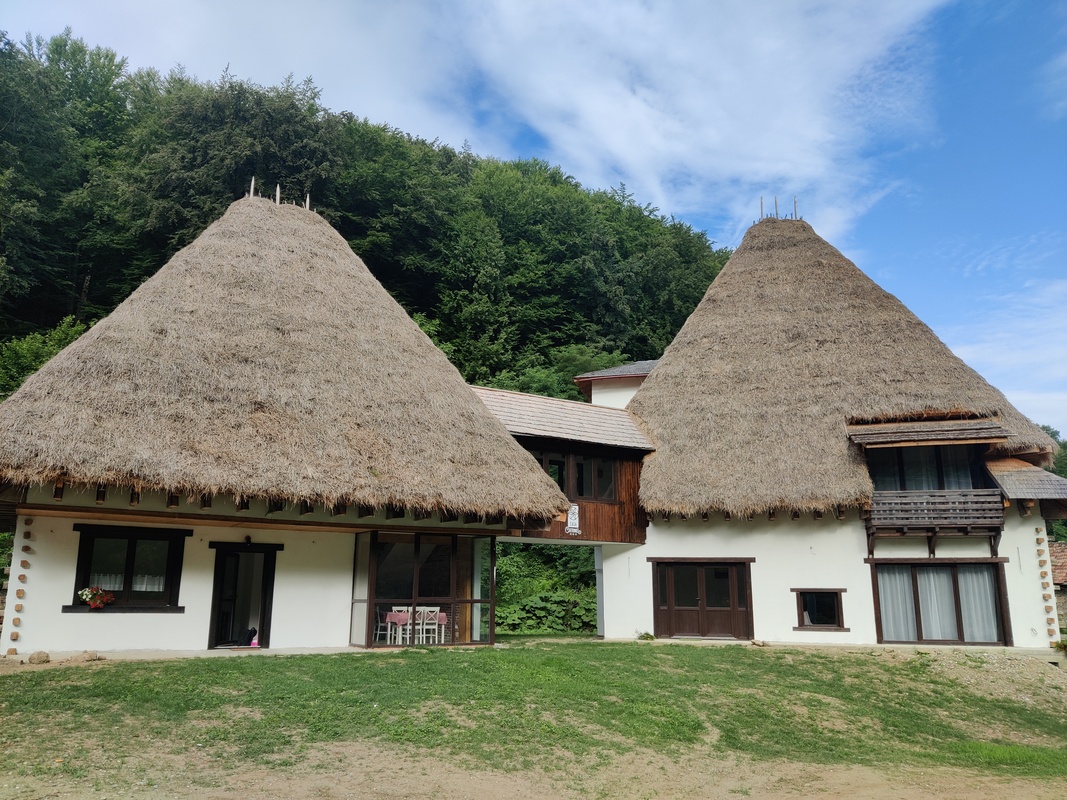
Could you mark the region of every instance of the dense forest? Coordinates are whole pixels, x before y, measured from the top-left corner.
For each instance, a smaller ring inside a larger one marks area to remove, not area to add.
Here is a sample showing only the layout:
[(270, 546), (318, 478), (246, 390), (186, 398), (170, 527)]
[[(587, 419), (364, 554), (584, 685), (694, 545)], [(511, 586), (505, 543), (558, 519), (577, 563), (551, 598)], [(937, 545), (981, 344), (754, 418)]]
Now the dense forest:
[(339, 230), (372, 271), (472, 382), (574, 397), (572, 374), (660, 354), (730, 254), (696, 230), (636, 201), (625, 189), (587, 190), (559, 168), (538, 160), (501, 161), (419, 139), (349, 113), (326, 110), (311, 80), (264, 88), (224, 73), (217, 81), (199, 81), (177, 70), (165, 76), (154, 70), (127, 71), (125, 60), (109, 49), (89, 46), (68, 31), (52, 38), (0, 39), (0, 341), (35, 334), (46, 337), (61, 323), (69, 334), (103, 316), (248, 190), (252, 179), (270, 195), (279, 183), (283, 198), (300, 202), (310, 193), (313, 207)]

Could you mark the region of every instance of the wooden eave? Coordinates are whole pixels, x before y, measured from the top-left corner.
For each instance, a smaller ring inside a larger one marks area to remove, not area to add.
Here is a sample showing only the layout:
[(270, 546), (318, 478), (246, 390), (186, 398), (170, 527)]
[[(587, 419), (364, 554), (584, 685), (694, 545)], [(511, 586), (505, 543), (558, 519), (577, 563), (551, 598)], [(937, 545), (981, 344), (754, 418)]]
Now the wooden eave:
[(998, 420), (991, 418), (964, 420), (920, 420), (846, 425), (848, 436), (854, 442), (866, 448), (879, 448), (936, 445), (993, 444), (1007, 442), (1014, 434), (1001, 426)]

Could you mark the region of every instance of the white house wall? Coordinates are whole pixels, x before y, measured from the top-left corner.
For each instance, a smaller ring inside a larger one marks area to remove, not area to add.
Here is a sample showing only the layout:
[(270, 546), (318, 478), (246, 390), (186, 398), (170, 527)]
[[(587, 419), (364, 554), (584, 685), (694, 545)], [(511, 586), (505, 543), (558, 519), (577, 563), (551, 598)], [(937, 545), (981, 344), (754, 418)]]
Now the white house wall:
[[(62, 613), (62, 607), (71, 604), (75, 586), (79, 533), (72, 528), (79, 521), (70, 517), (19, 516), (3, 637), (5, 650), (14, 646), (18, 652), (143, 649), (206, 650), (208, 643), (216, 550), (209, 548), (209, 542), (243, 542), (248, 535), (254, 544), (283, 544), (277, 556), (270, 637), (271, 648), (348, 646), (355, 536), (350, 533), (313, 532), (167, 524), (155, 526), (138, 523), (135, 527), (185, 528), (193, 532), (185, 541), (179, 600), (185, 613)], [(18, 641), (11, 641), (11, 632), (18, 632)], [(22, 604), (22, 611), (15, 612), (15, 604)], [(25, 597), (15, 597), (21, 587)]]
[(591, 382), (591, 400), (593, 404), (615, 408), (625, 408), (644, 380), (644, 376), (638, 377), (626, 377), (596, 380)]
[[(877, 643), (871, 566), (864, 562), (868, 555), (865, 525), (854, 510), (842, 521), (834, 517), (744, 521), (657, 519), (648, 526), (646, 545), (603, 545), (604, 627), (605, 638), (626, 639), (654, 629), (653, 566), (648, 559), (724, 559), (753, 558), (750, 569), (754, 639), (792, 643), (869, 644)], [(1006, 510), (1006, 523), (998, 553), (1008, 559), (1004, 569), (1012, 635), (1015, 647), (1046, 648), (1059, 636), (1048, 633), (1059, 626), (1047, 622), (1055, 616), (1054, 604), (1043, 599), (1041, 572), (1039, 549), (1037, 539), (1045, 536), (1043, 519), (1020, 517), (1013, 506)], [(797, 603), (792, 588), (845, 590), (842, 596), (843, 622), (848, 631), (794, 630), (797, 625)], [(923, 536), (897, 540), (878, 540), (875, 558), (928, 558), (927, 541)], [(938, 558), (989, 558), (988, 538), (939, 540), (936, 551)]]

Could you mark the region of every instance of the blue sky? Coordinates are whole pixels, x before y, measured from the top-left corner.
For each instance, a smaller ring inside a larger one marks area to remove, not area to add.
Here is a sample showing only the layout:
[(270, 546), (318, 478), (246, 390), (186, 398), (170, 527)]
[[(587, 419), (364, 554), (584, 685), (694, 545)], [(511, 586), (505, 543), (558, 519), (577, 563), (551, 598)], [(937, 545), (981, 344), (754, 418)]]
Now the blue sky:
[(742, 0), (641, 2), (637, 0), (481, 0), (376, 2), (359, 0), (145, 2), (141, 0), (5, 0), (0, 25), (15, 40), (29, 32), (49, 36), (71, 25), (74, 35), (128, 57), (130, 68), (182, 66), (201, 79), (216, 79), (224, 70), (265, 85), (311, 76), (327, 106), (486, 155), (545, 158), (593, 189), (625, 184), (637, 199), (706, 231), (715, 241), (733, 246), (776, 195), (784, 213), (797, 196), (801, 216), (934, 329), (943, 340), (1033, 419), (1067, 432), (1067, 4), (1064, 0), (895, 0), (891, 3), (850, 0)]

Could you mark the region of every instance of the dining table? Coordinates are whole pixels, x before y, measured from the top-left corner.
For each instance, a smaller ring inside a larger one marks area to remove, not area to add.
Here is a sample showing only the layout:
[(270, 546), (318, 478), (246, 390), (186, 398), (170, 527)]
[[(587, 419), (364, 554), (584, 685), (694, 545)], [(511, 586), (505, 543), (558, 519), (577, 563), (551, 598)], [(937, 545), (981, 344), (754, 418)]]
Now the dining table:
[[(388, 627), (387, 641), (394, 644), (403, 644), (403, 630), (410, 625), (412, 615), (410, 611), (391, 611), (386, 613), (384, 618)], [(438, 613), (436, 642), (440, 643), (443, 639), (443, 632), (448, 626), (448, 617), (446, 612), (442, 611)], [(426, 643), (422, 639), (416, 638), (415, 643), (419, 644)], [(416, 636), (421, 632), (416, 629)]]

